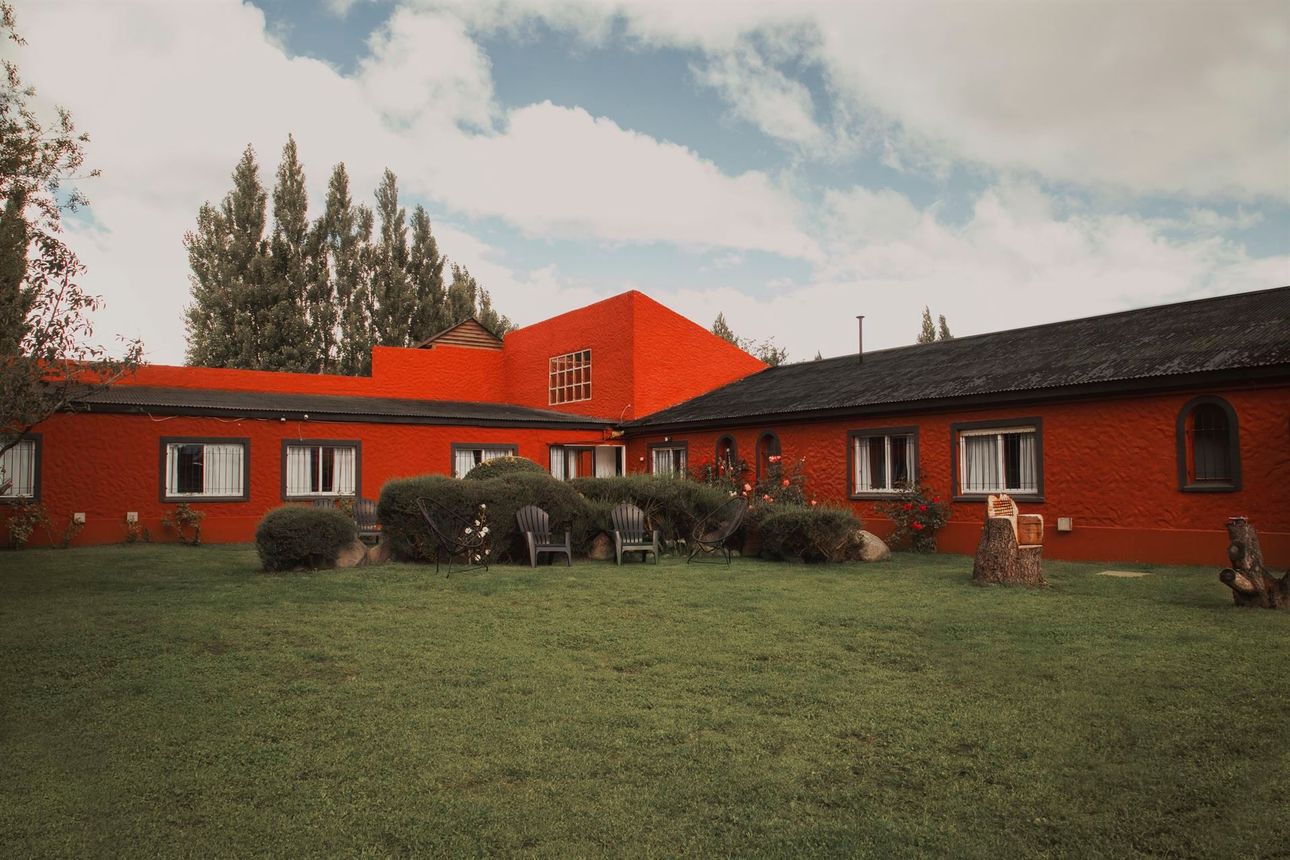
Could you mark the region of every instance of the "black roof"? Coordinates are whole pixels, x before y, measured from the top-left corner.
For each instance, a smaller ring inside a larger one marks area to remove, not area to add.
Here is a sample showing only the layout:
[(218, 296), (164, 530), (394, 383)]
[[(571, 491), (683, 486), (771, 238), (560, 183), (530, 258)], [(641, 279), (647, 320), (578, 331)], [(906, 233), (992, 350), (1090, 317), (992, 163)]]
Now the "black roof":
[(599, 428), (613, 424), (610, 420), (504, 404), (324, 395), (117, 385), (82, 397), (77, 402), (79, 407), (92, 412), (141, 413), (160, 415), (211, 415), (268, 418), (302, 418), (307, 415), (309, 420), (415, 424), (561, 428), (566, 429)]
[(1128, 390), (1206, 384), (1210, 379), (1290, 376), (1290, 286), (1275, 289), (1217, 297), (866, 353), (862, 362), (854, 355), (773, 367), (631, 423), (631, 427), (664, 429), (699, 424), (739, 424), (773, 416), (804, 418), (834, 414), (868, 414), (1077, 396), (1117, 388)]

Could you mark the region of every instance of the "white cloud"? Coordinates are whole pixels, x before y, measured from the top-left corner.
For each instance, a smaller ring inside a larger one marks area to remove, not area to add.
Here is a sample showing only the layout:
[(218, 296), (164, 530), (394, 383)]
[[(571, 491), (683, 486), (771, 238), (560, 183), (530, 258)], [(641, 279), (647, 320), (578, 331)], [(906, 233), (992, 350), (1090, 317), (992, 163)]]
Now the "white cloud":
[[(1286, 74), (1290, 21), (1282, 0), (1238, 0), (1228, 3), (1125, 3), (928, 0), (924, 2), (839, 3), (827, 0), (787, 3), (759, 0), (697, 4), (684, 0), (456, 0), (450, 3), (478, 27), (514, 27), (534, 16), (602, 41), (614, 21), (640, 42), (705, 51), (717, 72), (748, 70), (743, 58), (751, 33), (781, 46), (776, 33), (811, 31), (815, 38), (798, 40), (804, 61), (821, 64), (841, 107), (859, 121), (854, 133), (876, 146), (894, 146), (885, 156), (892, 164), (935, 164), (944, 157), (1006, 169), (1035, 171), (1050, 179), (1145, 193), (1290, 199), (1290, 74)], [(784, 140), (803, 133), (800, 118), (786, 122), (787, 113), (756, 106), (758, 99), (737, 86), (721, 86), (737, 113), (760, 120), (765, 131)], [(791, 92), (787, 80), (771, 88), (782, 96)], [(756, 77), (738, 76), (756, 88)]]
[(738, 334), (759, 339), (775, 335), (794, 360), (810, 359), (819, 348), (827, 356), (855, 352), (855, 314), (866, 314), (865, 349), (905, 345), (914, 341), (924, 304), (946, 316), (954, 334), (966, 335), (1224, 293), (1270, 288), (1290, 283), (1290, 255), (1259, 259), (1249, 257), (1241, 247), (1214, 237), (1169, 240), (1159, 224), (1121, 215), (1056, 213), (1055, 201), (1029, 185), (991, 187), (977, 199), (971, 218), (960, 227), (944, 223), (934, 208), (919, 210), (898, 194), (857, 189), (831, 194), (824, 210), (830, 228), (823, 240), (828, 260), (806, 283), (777, 286), (768, 298), (757, 298), (733, 285), (715, 289), (688, 287), (662, 298), (696, 320), (710, 320), (721, 310)]
[(826, 143), (827, 134), (815, 121), (812, 95), (806, 86), (789, 78), (771, 64), (753, 46), (745, 44), (731, 51), (712, 57), (708, 62), (694, 67), (693, 72), (697, 81), (716, 90), (730, 105), (735, 116), (751, 123), (775, 139), (796, 145), (808, 151), (821, 151)]
[[(256, 8), (231, 0), (178, 4), (157, 0), (88, 5), (69, 1), (23, 5), (18, 22), (31, 47), (16, 50), (17, 62), (46, 103), (65, 105), (92, 136), (88, 161), (104, 175), (87, 186), (95, 221), (72, 226), (73, 239), (89, 269), (83, 285), (110, 301), (98, 322), (101, 338), (117, 332), (144, 338), (153, 360), (178, 361), (183, 351), (182, 309), (188, 300), (188, 269), (181, 239), (203, 201), (217, 201), (228, 191), (231, 168), (248, 141), (256, 147), (267, 185), (288, 132), (297, 138), (317, 212), (331, 167), (342, 160), (348, 165), (355, 199), (367, 203), (384, 166), (395, 169), (404, 190), (419, 193), (449, 212), (502, 219), (531, 234), (628, 243), (670, 242), (695, 247), (766, 248), (791, 256), (817, 256), (816, 244), (794, 224), (798, 204), (771, 177), (755, 171), (732, 177), (687, 148), (623, 129), (610, 120), (546, 103), (504, 113), (494, 102), (488, 61), (457, 20), (435, 12), (398, 11), (371, 42), (371, 55), (351, 78), (316, 60), (285, 55)], [(496, 287), (497, 304), (507, 311), (507, 288)]]

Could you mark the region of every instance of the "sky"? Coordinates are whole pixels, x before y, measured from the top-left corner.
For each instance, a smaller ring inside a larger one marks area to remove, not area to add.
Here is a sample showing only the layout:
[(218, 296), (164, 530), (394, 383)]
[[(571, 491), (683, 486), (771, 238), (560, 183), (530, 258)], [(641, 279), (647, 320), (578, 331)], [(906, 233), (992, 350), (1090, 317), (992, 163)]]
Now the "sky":
[(17, 24), (28, 45), (4, 47), (47, 110), (63, 105), (91, 138), (86, 162), (102, 174), (80, 183), (92, 206), (67, 222), (69, 241), (88, 268), (81, 284), (107, 302), (96, 318), (96, 338), (142, 337), (150, 362), (182, 363), (189, 272), (183, 240), (203, 202), (223, 199), (244, 146), (253, 145), (267, 186), (289, 133), (298, 143), (316, 216), (333, 166), (345, 162), (355, 198), (369, 203), (386, 166), (398, 175), (404, 206), (425, 205), (445, 256), (470, 268), (503, 312), (522, 325), (634, 288), (708, 327), (720, 311), (739, 335), (787, 347), (791, 361), (856, 351), (856, 315), (865, 314), (865, 349), (912, 343), (925, 305), (963, 335), (1290, 283), (1290, 4), (1283, 2), (1032, 0), (329, 0), (15, 0)]

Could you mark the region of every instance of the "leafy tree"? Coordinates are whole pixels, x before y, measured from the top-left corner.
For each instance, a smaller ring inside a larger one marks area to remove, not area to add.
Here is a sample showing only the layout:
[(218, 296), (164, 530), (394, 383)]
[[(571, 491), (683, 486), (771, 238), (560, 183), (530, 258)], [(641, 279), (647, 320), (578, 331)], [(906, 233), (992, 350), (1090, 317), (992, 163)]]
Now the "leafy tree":
[(325, 264), (318, 266), (320, 278), (329, 277), (330, 285), (316, 284), (311, 297), (311, 315), (314, 320), (315, 342), (326, 349), (320, 355), (320, 370), (332, 370), (344, 374), (360, 374), (370, 360), (370, 330), (367, 317), (366, 248), (372, 229), (372, 215), (365, 207), (355, 206), (350, 195), (348, 175), (344, 163), (336, 164), (330, 179), (324, 214), (314, 230), (320, 235), (321, 252), (326, 256)]
[(929, 307), (925, 306), (923, 312), (921, 330), (916, 340), (917, 344), (933, 343), (936, 339), (936, 329), (932, 319)]
[(495, 334), (501, 336), (514, 327), (511, 321), (494, 310), (489, 293), (478, 284), (467, 268), (453, 263), (451, 269), (453, 277), (447, 291), (447, 306), (449, 314), (447, 325), (452, 325), (473, 317)]
[(720, 311), (711, 328), (712, 333), (720, 337), (771, 366), (777, 366), (787, 361), (788, 355), (788, 349), (775, 346), (773, 338), (758, 342), (751, 339), (742, 338), (736, 335), (725, 320), (724, 315)]
[[(97, 171), (81, 174), (88, 135), (78, 132), (68, 111), (59, 108), (55, 122), (47, 127), (32, 108), (36, 90), (24, 84), (15, 62), (4, 60), (4, 80), (0, 85), (0, 240), (0, 454), (10, 449), (33, 427), (57, 411), (75, 408), (79, 397), (117, 380), (137, 367), (143, 353), (139, 341), (126, 342), (123, 358), (111, 358), (104, 347), (88, 343), (93, 330), (88, 315), (102, 306), (101, 298), (85, 293), (76, 282), (85, 269), (75, 252), (63, 242), (62, 212), (75, 210), (89, 202), (79, 188), (66, 188), (64, 183), (99, 175)], [(16, 30), (12, 5), (0, 1), (0, 36), (25, 45)], [(12, 478), (0, 475), (0, 487)]]
[(938, 334), (937, 339), (943, 341), (953, 339), (953, 337), (948, 326), (944, 315), (939, 315)]
[(726, 321), (723, 313), (719, 312), (712, 326), (712, 333), (733, 344), (743, 349), (745, 347), (740, 338), (735, 334)]

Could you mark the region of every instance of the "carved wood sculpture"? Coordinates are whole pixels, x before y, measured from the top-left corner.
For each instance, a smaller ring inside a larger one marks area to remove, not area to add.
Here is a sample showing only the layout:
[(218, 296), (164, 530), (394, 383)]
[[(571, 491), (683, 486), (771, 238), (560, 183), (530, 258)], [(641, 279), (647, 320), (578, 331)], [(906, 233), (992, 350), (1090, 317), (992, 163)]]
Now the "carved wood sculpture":
[(1219, 573), (1219, 579), (1232, 590), (1235, 604), (1241, 606), (1280, 609), (1290, 609), (1290, 571), (1278, 579), (1265, 569), (1257, 533), (1245, 517), (1231, 517), (1226, 525), (1229, 536), (1228, 554), (1232, 567), (1226, 568)]
[(1046, 585), (1041, 568), (1043, 521), (1041, 515), (1018, 515), (1015, 501), (1005, 494), (988, 497), (984, 527), (975, 557), (972, 579), (977, 584), (1005, 583), (1009, 584)]

